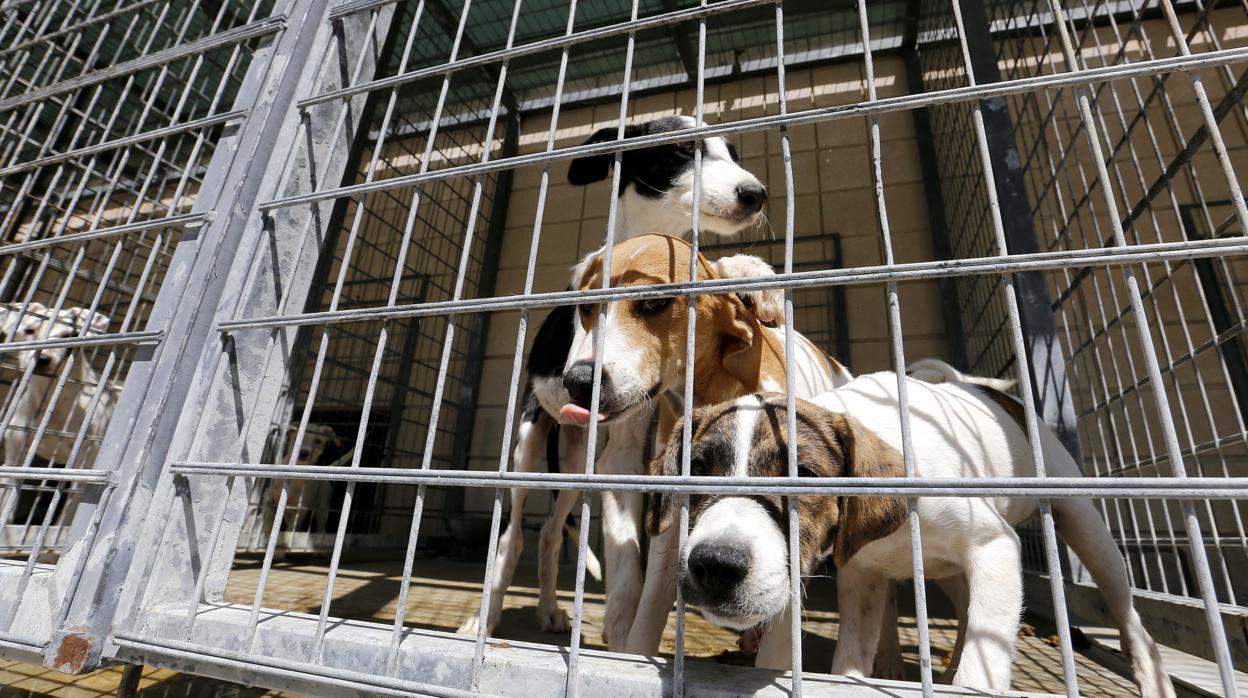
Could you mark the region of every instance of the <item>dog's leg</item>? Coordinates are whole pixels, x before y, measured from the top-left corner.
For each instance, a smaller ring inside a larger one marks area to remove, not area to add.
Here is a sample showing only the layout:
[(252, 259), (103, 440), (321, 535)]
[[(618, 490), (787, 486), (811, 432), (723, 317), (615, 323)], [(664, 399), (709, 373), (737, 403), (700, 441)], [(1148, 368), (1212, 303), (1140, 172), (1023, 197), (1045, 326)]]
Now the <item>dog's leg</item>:
[(966, 639), (966, 616), (969, 592), (965, 576), (960, 574), (938, 580), (938, 584), (951, 601), (955, 610), (957, 622), (957, 635), (948, 666), (937, 680), (938, 683), (951, 684), (958, 668)]
[[(642, 591), (640, 527), (641, 523), (642, 499), (640, 492), (607, 492), (602, 495), (602, 516), (606, 566), (606, 605), (602, 639), (611, 651), (624, 651)], [(609, 430), (608, 442), (598, 471), (609, 474), (641, 474), (645, 433), (650, 417), (650, 410), (643, 410), (644, 414)]]
[[(570, 490), (558, 492), (552, 512), (541, 530), (539, 541), (539, 603), (537, 611), (540, 629), (547, 632), (566, 632), (570, 627), (569, 616), (557, 605), (558, 558), (562, 547), (564, 527), (568, 516), (579, 500), (582, 493)], [(566, 426), (559, 430), (559, 467), (562, 472), (584, 472), (587, 443), (587, 433), (585, 429)], [(580, 525), (588, 525), (588, 521), (582, 521)]]
[(865, 678), (872, 669), (879, 641), (879, 634), (885, 616), (888, 590), (894, 583), (886, 577), (875, 572), (856, 566), (851, 559), (851, 563), (839, 568), (836, 574), (839, 619), (838, 632), (831, 672), (835, 674)]
[(1019, 540), (1014, 530), (1003, 525), (1003, 529), (990, 539), (972, 544), (966, 554), (965, 575), (968, 592), (965, 639), (958, 669), (953, 681), (954, 685), (993, 690), (1005, 690), (1009, 688), (1022, 607), (1021, 553)]
[(905, 680), (905, 667), (898, 635), (899, 625), (897, 602), (896, 584), (891, 582), (888, 586), (880, 632), (880, 638), (872, 672), (874, 678), (894, 680)]
[(604, 492), (602, 510), (606, 567), (605, 579), (607, 592), (603, 634), (603, 640), (611, 651), (623, 651), (637, 610), (643, 588), (640, 553), (640, 521), (642, 505), (640, 492)]
[(1172, 698), (1175, 693), (1157, 647), (1133, 606), (1131, 591), (1123, 559), (1111, 535), (1091, 501), (1082, 499), (1061, 499), (1052, 501), (1056, 527), (1062, 538), (1075, 552), (1088, 569), (1117, 622), (1120, 632), (1120, 642), (1142, 696)]
[[(492, 637), (501, 614), (504, 597), (512, 579), (523, 550), (523, 512), (528, 490), (521, 488), (514, 488), (510, 490), (511, 510), (506, 529), (499, 538), (492, 579), (487, 581), (491, 586), (490, 603), (486, 620), (486, 635)], [(476, 636), (480, 626), (480, 613), (476, 611), (456, 630), (460, 634)]]
[[(486, 624), (486, 636), (492, 636), (501, 615), (503, 600), (521, 556), (524, 542), (523, 521), (524, 506), (528, 490), (523, 488), (510, 489), (511, 508), (507, 527), (499, 539), (492, 579), (487, 581), (491, 586), (490, 606), (488, 610)], [(546, 440), (554, 423), (548, 415), (540, 413), (535, 421), (524, 421), (519, 426), (516, 446), (513, 451), (513, 466), (516, 472), (534, 472), (542, 461)], [(468, 635), (475, 635), (479, 630), (480, 616), (478, 612), (474, 612), (460, 627), (457, 632)]]
[(676, 598), (677, 567), (679, 563), (678, 544), (678, 531), (674, 525), (666, 533), (650, 538), (645, 577), (636, 616), (630, 629), (625, 649), (627, 653), (652, 656), (658, 653), (664, 629)]
[(793, 654), (791, 627), (791, 607), (786, 605), (784, 611), (766, 624), (758, 643), (758, 650), (755, 659), (755, 667), (783, 671), (792, 670)]
[(537, 614), (541, 630), (554, 633), (567, 632), (570, 628), (570, 621), (568, 615), (557, 603), (557, 587), (558, 559), (563, 539), (563, 527), (568, 515), (580, 500), (582, 493), (572, 490), (563, 490), (558, 493), (553, 511), (541, 531), (539, 542), (539, 581), (540, 593)]

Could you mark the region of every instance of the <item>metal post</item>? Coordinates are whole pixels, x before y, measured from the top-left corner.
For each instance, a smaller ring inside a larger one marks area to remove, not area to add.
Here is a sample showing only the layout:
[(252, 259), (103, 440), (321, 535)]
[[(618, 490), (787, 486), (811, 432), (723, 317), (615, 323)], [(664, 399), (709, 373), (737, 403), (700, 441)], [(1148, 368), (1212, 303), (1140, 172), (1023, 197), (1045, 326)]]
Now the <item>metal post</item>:
[[(1050, 295), (1043, 273), (1035, 271), (1014, 273), (1024, 338), (1033, 370), (1031, 379), (1042, 417), (1055, 431), (1076, 462), (1082, 465), (1082, 461), (1073, 402), (1066, 376), (1066, 363), (1058, 336)], [(1004, 96), (980, 100), (1009, 255), (1028, 254), (1042, 251), (1032, 215), (1008, 104)], [(999, 83), (1001, 77), (983, 2), (960, 2), (974, 75), (979, 84)]]
[[(276, 156), (289, 154), (300, 131), (294, 104), (300, 95), (309, 93), (323, 77), (313, 72), (281, 69), (301, 66), (330, 38), (325, 21), (329, 3), (325, 0), (300, 0), (290, 5), (283, 33), (255, 52), (251, 67), (240, 88), (237, 102), (251, 111), (237, 132), (224, 137), (206, 175), (195, 208), (215, 215), (198, 234), (179, 240), (168, 275), (148, 324), (166, 329), (160, 347), (139, 349), (96, 463), (115, 464), (117, 486), (108, 498), (80, 504), (71, 537), (74, 542), (57, 569), (71, 575), (66, 602), (44, 657), (46, 666), (74, 674), (97, 667), (116, 628), (133, 620), (148, 591), (187, 598), (192, 567), (210, 547), (189, 517), (177, 522), (187, 527), (189, 549), (160, 547), (165, 525), (148, 520), (149, 506), (172, 505), (176, 478), (161, 477), (168, 460), (190, 452), (200, 409), (227, 409), (212, 402), (207, 389), (218, 378), (235, 383), (248, 372), (235, 370), (238, 358), (255, 361), (255, 346), (217, 339), (216, 326), (221, 309), (255, 301), (255, 307), (273, 307), (257, 294), (292, 293), (311, 275), (300, 271), (296, 284), (276, 289), (273, 284), (247, 287), (253, 260), (237, 251), (256, 247), (255, 236), (266, 230), (256, 204), (275, 190), (287, 168), (271, 165)], [(213, 434), (212, 443), (226, 449), (245, 438), (244, 450), (264, 441), (268, 424), (255, 435), (226, 435), (235, 422), (226, 419)], [(236, 362), (220, 374), (215, 367), (216, 358), (224, 351)], [(108, 503), (94, 535), (85, 535), (97, 508)], [(317, 163), (346, 161), (342, 153), (318, 153)], [(153, 574), (152, 560), (171, 555), (177, 558)], [(192, 483), (192, 497), (205, 496), (197, 487), (208, 483)], [(248, 340), (274, 335), (265, 333), (246, 335)], [(132, 558), (149, 564), (131, 565)]]

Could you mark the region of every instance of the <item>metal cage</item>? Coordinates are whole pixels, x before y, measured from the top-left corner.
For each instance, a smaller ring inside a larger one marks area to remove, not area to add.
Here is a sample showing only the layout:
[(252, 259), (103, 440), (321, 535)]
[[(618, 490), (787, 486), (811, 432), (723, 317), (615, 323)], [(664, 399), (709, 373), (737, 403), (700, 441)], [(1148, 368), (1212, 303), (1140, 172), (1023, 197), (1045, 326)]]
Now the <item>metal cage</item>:
[[(1020, 639), (1016, 691), (1112, 696), (1131, 690), (1089, 574), (1055, 534), (1051, 498), (1093, 497), (1126, 562), (1135, 603), (1183, 691), (1236, 696), (1248, 664), (1248, 537), (1242, 512), (1248, 453), (1244, 262), (1248, 210), (1240, 183), (1248, 169), (1248, 4), (1211, 1), (657, 0), (605, 3), (504, 0), (278, 0), (271, 2), (0, 0), (0, 440), (0, 656), (79, 674), (115, 661), (322, 695), (740, 695), (968, 695), (933, 682), (957, 628), (933, 585), (899, 586), (909, 684), (829, 675), (823, 653), (836, 636), (836, 612), (817, 601), (836, 581), (790, 574), (792, 633), (793, 671), (780, 674), (704, 661), (731, 642), (678, 602), (660, 657), (643, 660), (598, 649), (603, 587), (586, 576), (599, 531), (596, 493), (663, 491), (780, 494), (793, 513), (798, 495), (860, 496), (870, 490), (905, 497), (916, 570), (924, 543), (915, 503), (921, 497), (1042, 497), (1039, 517), (1021, 528), (1028, 617), (1054, 639)], [(925, 482), (903, 420), (906, 478), (741, 480), (670, 477), (595, 473), (601, 437), (591, 428), (584, 474), (516, 473), (512, 462), (527, 351), (547, 309), (568, 304), (784, 288), (787, 331), (800, 330), (856, 373), (904, 369), (909, 360), (936, 355), (975, 375), (1015, 379), (1036, 454), (1039, 422), (1054, 428), (1085, 477)], [(778, 276), (577, 292), (565, 290), (571, 265), (616, 237), (619, 181), (573, 189), (562, 176), (571, 159), (724, 136), (771, 191), (767, 223), (728, 242), (709, 238), (695, 215), (688, 240), (708, 258), (741, 250), (774, 264)], [(547, 515), (551, 491), (578, 491), (574, 536), (563, 557), (571, 635), (455, 636), (463, 612), (486, 613), (508, 488), (531, 488), (526, 525)], [(624, 139), (624, 123), (669, 114), (694, 116), (698, 127)], [(617, 128), (616, 140), (583, 143), (598, 128)]]

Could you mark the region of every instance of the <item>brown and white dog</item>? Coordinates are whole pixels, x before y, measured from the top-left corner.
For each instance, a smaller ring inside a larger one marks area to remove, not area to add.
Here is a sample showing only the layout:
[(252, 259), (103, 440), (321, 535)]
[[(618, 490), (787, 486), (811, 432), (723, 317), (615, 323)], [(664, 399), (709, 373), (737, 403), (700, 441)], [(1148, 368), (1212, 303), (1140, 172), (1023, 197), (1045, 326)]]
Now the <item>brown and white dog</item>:
[[(787, 474), (787, 448), (797, 445), (801, 477), (901, 477), (903, 473), (897, 375), (877, 372), (808, 401), (796, 400), (797, 435), (787, 435), (786, 398), (775, 394), (750, 395), (693, 412), (692, 474), (771, 478)], [(921, 497), (917, 506), (923, 533), (924, 573), (931, 579), (953, 579), (960, 595), (960, 654), (952, 680), (958, 685), (997, 690), (1008, 689), (1022, 605), (1020, 543), (1014, 528), (1037, 512), (1035, 499), (1003, 497)], [(690, 537), (680, 555), (679, 574), (684, 596), (712, 622), (734, 629), (788, 618), (787, 510), (780, 496), (692, 496), (690, 502)], [(832, 673), (858, 676), (870, 674), (891, 580), (913, 576), (904, 498), (893, 496), (807, 496), (799, 498), (801, 570), (809, 575), (820, 560), (830, 557), (836, 565), (840, 623)], [(1020, 405), (1014, 398), (972, 379), (934, 384), (907, 378), (912, 436), (918, 478), (1015, 477), (1035, 474)], [(1119, 625), (1123, 647), (1143, 696), (1174, 696), (1158, 650), (1134, 609), (1123, 560), (1093, 504), (1087, 499), (1059, 498), (1051, 502), (1059, 531), (1088, 567)], [(1078, 477), (1079, 469), (1049, 428), (1040, 429), (1046, 472), (1055, 476)], [(656, 536), (672, 526), (675, 507), (672, 495), (655, 495), (647, 528)], [(651, 465), (652, 474), (679, 474), (680, 440), (674, 437)], [(763, 643), (788, 644), (789, 632), (767, 633)]]

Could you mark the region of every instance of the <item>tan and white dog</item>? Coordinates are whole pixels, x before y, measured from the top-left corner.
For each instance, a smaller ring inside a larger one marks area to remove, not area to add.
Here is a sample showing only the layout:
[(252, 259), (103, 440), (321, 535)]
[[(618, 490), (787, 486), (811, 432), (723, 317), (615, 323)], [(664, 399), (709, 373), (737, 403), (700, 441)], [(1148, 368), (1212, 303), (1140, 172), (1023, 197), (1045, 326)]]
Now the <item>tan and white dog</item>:
[[(18, 351), (19, 373), (31, 373), (26, 388), (17, 396), (12, 419), (3, 435), (4, 463), (10, 466), (23, 466), (35, 455), (52, 464), (67, 464), (82, 433), (81, 444), (74, 458), (74, 467), (89, 467), (112, 413), (116, 397), (113, 386), (101, 385), (101, 377), (83, 356), (72, 356), (69, 346)], [(62, 309), (53, 318), (50, 309), (40, 303), (30, 303), (22, 315), (18, 309), (0, 309), (0, 329), (14, 342), (61, 339), (107, 332), (110, 322), (108, 317), (81, 307)], [(42, 424), (45, 431), (31, 453), (31, 446)], [(74, 364), (62, 375), (71, 360)]]
[[(797, 435), (788, 436), (785, 397), (777, 394), (751, 395), (695, 411), (690, 455), (693, 474), (768, 477), (787, 475), (787, 448), (796, 443), (802, 477), (900, 477), (904, 474), (896, 373), (866, 375), (809, 401), (796, 400)], [(1008, 689), (1022, 606), (1020, 543), (1014, 528), (1037, 512), (1035, 499), (1003, 497), (920, 497), (918, 507), (923, 534), (924, 571), (927, 578), (953, 580), (960, 593), (960, 657), (951, 680), (958, 685), (996, 690)], [(799, 498), (801, 569), (808, 575), (822, 559), (831, 558), (836, 565), (840, 623), (832, 673), (862, 677), (870, 674), (891, 581), (913, 576), (904, 498), (893, 496), (805, 496)], [(778, 496), (692, 496), (690, 504), (690, 537), (680, 556), (680, 581), (687, 600), (713, 622), (731, 628), (751, 627), (764, 621), (787, 621), (790, 604), (786, 534), (787, 510)], [(1035, 474), (1019, 401), (991, 387), (971, 382), (929, 383), (907, 378), (911, 426), (918, 478), (1021, 477)], [(1088, 499), (1058, 498), (1051, 501), (1059, 532), (1090, 570), (1120, 628), (1123, 647), (1143, 696), (1174, 696), (1159, 653), (1133, 607), (1124, 562), (1093, 504)], [(1046, 473), (1067, 478), (1081, 473), (1050, 429), (1040, 429)], [(669, 530), (674, 519), (674, 496), (657, 494), (648, 526), (653, 535)], [(777, 668), (787, 667), (789, 632), (766, 633), (761, 650)], [(677, 474), (681, 447), (675, 437), (651, 464), (651, 473)]]

